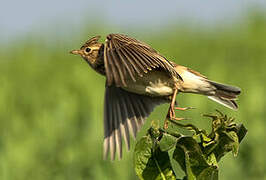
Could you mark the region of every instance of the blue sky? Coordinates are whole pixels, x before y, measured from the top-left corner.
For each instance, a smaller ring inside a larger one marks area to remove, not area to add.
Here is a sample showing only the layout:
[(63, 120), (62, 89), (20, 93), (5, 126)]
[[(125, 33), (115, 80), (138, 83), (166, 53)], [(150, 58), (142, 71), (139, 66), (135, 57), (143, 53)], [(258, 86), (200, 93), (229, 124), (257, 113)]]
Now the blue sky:
[(132, 1), (126, 0), (94, 0), (96, 1), (86, 0), (66, 1), (58, 0), (10, 0), (1, 2), (0, 11), (0, 38), (3, 40), (8, 40), (29, 32), (48, 31), (56, 31), (57, 26), (65, 25), (76, 30), (80, 27), (82, 23), (89, 24), (95, 24), (95, 17), (99, 17), (100, 21), (97, 23), (101, 25), (101, 21), (108, 24), (112, 24), (113, 27), (124, 28), (129, 28), (136, 25), (143, 27), (161, 28), (164, 24), (177, 24), (184, 21), (190, 23), (207, 25), (217, 23), (225, 23), (233, 21), (246, 15), (249, 8), (266, 7), (266, 0), (225, 0), (221, 1), (209, 0), (200, 1), (198, 0), (191, 1), (187, 0), (177, 1), (136, 0)]

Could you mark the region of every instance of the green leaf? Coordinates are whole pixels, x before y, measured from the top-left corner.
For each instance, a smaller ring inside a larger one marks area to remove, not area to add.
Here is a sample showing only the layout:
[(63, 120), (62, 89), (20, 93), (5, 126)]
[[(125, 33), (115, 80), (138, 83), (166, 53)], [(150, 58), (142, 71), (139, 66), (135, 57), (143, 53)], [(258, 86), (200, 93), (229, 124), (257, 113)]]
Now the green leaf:
[(217, 144), (217, 145), (213, 151), (216, 157), (217, 161), (218, 161), (228, 152), (232, 151), (233, 155), (236, 156), (238, 152), (239, 145), (237, 133), (233, 131), (228, 131), (230, 132), (223, 132), (219, 133), (219, 138)]
[(173, 148), (175, 147), (176, 143), (178, 138), (175, 137), (169, 134), (163, 133), (163, 135), (159, 143), (159, 144), (161, 151), (168, 151)]
[(154, 146), (154, 139), (152, 139), (149, 135), (141, 138), (136, 145), (135, 148), (134, 161), (135, 159), (135, 169), (136, 173), (140, 179), (145, 179), (143, 180), (150, 179), (158, 180), (161, 179), (166, 180), (170, 179), (172, 180), (176, 179), (175, 176), (174, 172), (170, 163), (170, 159), (168, 153), (169, 152), (162, 152), (159, 147)]
[(246, 134), (248, 130), (247, 130), (243, 124), (240, 124), (236, 126), (236, 130), (239, 141), (239, 143), (242, 141)]
[[(188, 180), (192, 180), (197, 179), (200, 177), (204, 177), (204, 175), (208, 175), (209, 179), (213, 180), (218, 179), (218, 176), (215, 176), (216, 172), (216, 170), (218, 174), (218, 170), (216, 164), (213, 167), (213, 163), (209, 164), (208, 163), (199, 145), (196, 140), (191, 137), (181, 137), (178, 141), (176, 145), (176, 148), (173, 155), (173, 159), (177, 161), (180, 165), (182, 169), (186, 172), (187, 178)], [(214, 161), (213, 159), (211, 162)], [(215, 179), (210, 179), (213, 178)]]
[(197, 180), (218, 180), (218, 168), (214, 166), (209, 166), (211, 167), (206, 168), (197, 176)]
[(239, 147), (239, 142), (238, 137), (236, 132), (232, 131), (231, 131), (227, 133), (227, 136), (232, 140), (231, 144), (232, 150), (232, 152), (235, 158), (237, 156)]
[(220, 113), (217, 115), (204, 115), (210, 117), (213, 119), (212, 126), (212, 133), (209, 135), (213, 140), (206, 142), (203, 143), (204, 150), (203, 150), (207, 155), (213, 152), (215, 155), (217, 161), (218, 161), (228, 152), (232, 151), (233, 155), (237, 157), (239, 146), (239, 144), (246, 134), (247, 130), (242, 124), (238, 125), (234, 122), (234, 118), (230, 117), (227, 116), (218, 111)]
[(214, 153), (211, 153), (207, 158), (206, 160), (208, 164), (214, 166), (218, 167), (218, 164)]

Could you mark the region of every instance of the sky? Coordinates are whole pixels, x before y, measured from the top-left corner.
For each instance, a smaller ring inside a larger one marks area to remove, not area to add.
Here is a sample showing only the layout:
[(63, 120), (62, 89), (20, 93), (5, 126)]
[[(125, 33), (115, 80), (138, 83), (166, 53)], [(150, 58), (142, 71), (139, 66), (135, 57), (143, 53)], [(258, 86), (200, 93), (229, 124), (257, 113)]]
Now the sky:
[(93, 1), (89, 0), (64, 1), (60, 0), (11, 0), (5, 1), (1, 0), (0, 11), (0, 40), (4, 41), (13, 39), (26, 33), (36, 32), (56, 31), (61, 25), (68, 30), (78, 31), (82, 24), (108, 24), (118, 28), (129, 28), (137, 26), (143, 27), (162, 28), (167, 24), (190, 23), (208, 25), (213, 24), (230, 22), (245, 16), (250, 8), (266, 8), (266, 0), (226, 0), (220, 1), (216, 0), (206, 0), (202, 1), (196, 0), (191, 1), (187, 0), (165, 1), (136, 0), (132, 1), (126, 0), (97, 0)]

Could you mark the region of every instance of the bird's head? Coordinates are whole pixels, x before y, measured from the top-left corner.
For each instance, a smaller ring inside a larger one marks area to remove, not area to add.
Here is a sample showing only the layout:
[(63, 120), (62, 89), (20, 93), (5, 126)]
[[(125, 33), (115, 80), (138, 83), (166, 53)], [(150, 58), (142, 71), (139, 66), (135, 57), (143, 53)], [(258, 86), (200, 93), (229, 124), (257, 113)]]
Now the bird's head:
[(85, 42), (85, 44), (78, 50), (73, 50), (69, 52), (76, 55), (79, 55), (85, 60), (94, 68), (96, 68), (96, 66), (101, 62), (99, 62), (102, 56), (103, 56), (102, 51), (103, 53), (103, 43), (99, 43), (98, 41), (100, 38), (100, 36), (96, 36)]

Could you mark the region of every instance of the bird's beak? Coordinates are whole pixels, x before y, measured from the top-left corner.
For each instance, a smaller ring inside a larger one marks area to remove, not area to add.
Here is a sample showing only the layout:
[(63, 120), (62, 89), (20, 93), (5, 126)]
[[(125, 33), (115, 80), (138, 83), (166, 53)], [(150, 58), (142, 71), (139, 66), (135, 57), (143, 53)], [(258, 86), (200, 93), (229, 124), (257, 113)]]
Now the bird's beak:
[(70, 53), (76, 55), (80, 55), (81, 54), (81, 50), (73, 50), (71, 51), (70, 52)]

